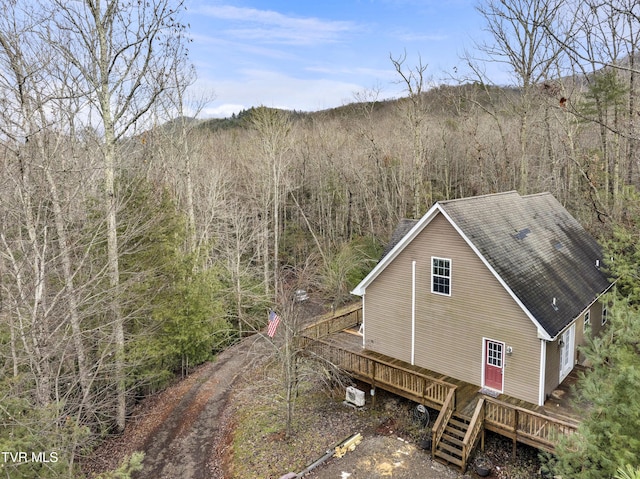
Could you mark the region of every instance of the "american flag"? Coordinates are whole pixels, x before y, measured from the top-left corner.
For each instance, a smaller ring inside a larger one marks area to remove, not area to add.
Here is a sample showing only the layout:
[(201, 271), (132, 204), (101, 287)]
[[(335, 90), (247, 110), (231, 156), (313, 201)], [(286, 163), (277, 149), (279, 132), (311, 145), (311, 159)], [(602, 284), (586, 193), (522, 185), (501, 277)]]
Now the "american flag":
[(276, 330), (280, 322), (280, 318), (278, 314), (271, 310), (269, 314), (268, 326), (267, 335), (271, 338), (275, 337)]

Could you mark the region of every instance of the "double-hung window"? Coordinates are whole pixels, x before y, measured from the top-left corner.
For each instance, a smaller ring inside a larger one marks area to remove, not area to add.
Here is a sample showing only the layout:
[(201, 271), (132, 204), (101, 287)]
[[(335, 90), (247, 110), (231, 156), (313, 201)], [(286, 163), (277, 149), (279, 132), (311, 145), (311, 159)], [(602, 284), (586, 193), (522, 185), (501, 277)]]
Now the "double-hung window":
[(431, 292), (449, 296), (451, 295), (451, 259), (432, 257), (431, 282)]

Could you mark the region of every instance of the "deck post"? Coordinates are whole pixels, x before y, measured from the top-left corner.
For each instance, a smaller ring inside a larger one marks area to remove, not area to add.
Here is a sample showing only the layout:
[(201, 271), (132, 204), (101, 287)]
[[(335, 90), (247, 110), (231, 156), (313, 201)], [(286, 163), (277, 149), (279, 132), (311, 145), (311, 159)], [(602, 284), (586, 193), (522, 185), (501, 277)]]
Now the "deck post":
[(518, 409), (514, 409), (514, 427), (513, 444), (513, 448), (512, 452), (513, 458), (514, 460), (516, 458), (517, 438), (518, 433), (519, 413)]
[(372, 363), (371, 384), (370, 384), (372, 396), (372, 407), (375, 408), (376, 404), (376, 393), (375, 395), (376, 384), (375, 380), (376, 374), (376, 363), (374, 360)]

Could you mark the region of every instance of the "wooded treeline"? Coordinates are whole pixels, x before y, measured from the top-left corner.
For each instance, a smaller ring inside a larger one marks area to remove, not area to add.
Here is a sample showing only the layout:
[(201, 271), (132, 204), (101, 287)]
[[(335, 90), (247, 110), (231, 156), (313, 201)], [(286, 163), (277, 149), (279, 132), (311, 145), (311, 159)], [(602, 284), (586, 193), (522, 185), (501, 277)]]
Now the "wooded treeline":
[(639, 181), (636, 40), (640, 27), (637, 4), (618, 2), (488, 1), (480, 6), (496, 44), (478, 46), (484, 61), (506, 62), (515, 76), (512, 87), (494, 86), (482, 74), (482, 63), (469, 57), (467, 76), (434, 88), (426, 64), (409, 65), (403, 55), (390, 58), (407, 95), (395, 101), (377, 101), (377, 91), (360, 92), (353, 104), (322, 112), (298, 114), (261, 107), (253, 108), (222, 128), (220, 122), (191, 120), (185, 114), (195, 109), (186, 92), (193, 74), (188, 65), (179, 1), (0, 2), (0, 285), (0, 449), (4, 451), (57, 451), (58, 462), (2, 465), (11, 477), (71, 477), (77, 453), (107, 433), (124, 429), (127, 413), (136, 399), (164, 386), (171, 376), (201, 362), (243, 334), (264, 326), (269, 308), (290, 300), (293, 291), (301, 287), (334, 306), (348, 299), (350, 289), (376, 260), (400, 218), (421, 216), (435, 201), (516, 189), (523, 193), (550, 191), (598, 237), (606, 238), (617, 224), (634, 224), (628, 204)]

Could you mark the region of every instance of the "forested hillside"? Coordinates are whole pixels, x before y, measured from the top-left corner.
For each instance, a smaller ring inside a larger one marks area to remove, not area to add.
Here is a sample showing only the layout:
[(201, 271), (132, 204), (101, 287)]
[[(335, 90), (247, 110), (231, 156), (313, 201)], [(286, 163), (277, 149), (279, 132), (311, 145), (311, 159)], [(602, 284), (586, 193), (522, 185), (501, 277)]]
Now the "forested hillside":
[[(640, 179), (638, 156), (637, 16), (612, 4), (601, 6), (596, 19), (585, 1), (574, 7), (573, 35), (561, 23), (560, 2), (523, 2), (549, 18), (531, 19), (524, 11), (505, 18), (491, 2), (483, 13), (495, 31), (496, 45), (485, 49), (485, 61), (507, 61), (514, 73), (513, 87), (491, 85), (476, 62), (465, 76), (439, 86), (430, 85), (426, 65), (408, 65), (403, 57), (390, 59), (407, 94), (396, 101), (377, 101), (376, 92), (361, 92), (352, 105), (313, 113), (288, 112), (257, 106), (230, 120), (189, 120), (185, 92), (192, 73), (185, 61), (183, 26), (175, 20), (178, 7), (166, 0), (91, 8), (92, 2), (52, 2), (47, 6), (0, 0), (0, 353), (0, 448), (4, 451), (56, 451), (56, 461), (14, 467), (10, 477), (71, 477), (77, 455), (107, 434), (123, 430), (134, 401), (165, 386), (170, 378), (204, 361), (242, 335), (264, 327), (269, 309), (290, 299), (294, 289), (306, 289), (316, 298), (334, 306), (349, 300), (350, 289), (374, 263), (400, 218), (419, 218), (435, 201), (516, 189), (522, 194), (550, 191), (598, 238), (608, 239), (619, 224), (635, 235), (636, 187)], [(521, 43), (507, 42), (519, 31), (528, 31)], [(616, 22), (632, 29), (614, 30)], [(605, 13), (613, 24), (599, 22)]]

